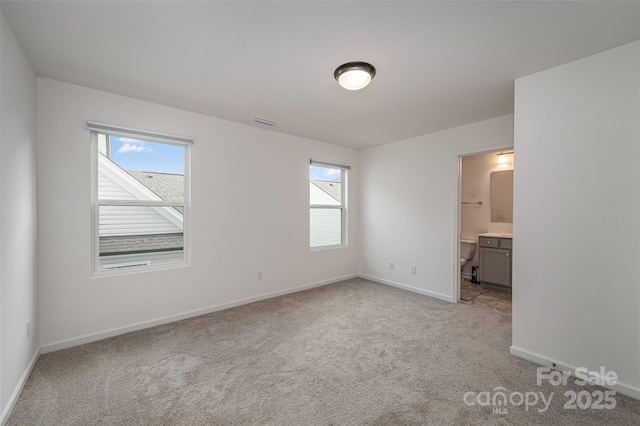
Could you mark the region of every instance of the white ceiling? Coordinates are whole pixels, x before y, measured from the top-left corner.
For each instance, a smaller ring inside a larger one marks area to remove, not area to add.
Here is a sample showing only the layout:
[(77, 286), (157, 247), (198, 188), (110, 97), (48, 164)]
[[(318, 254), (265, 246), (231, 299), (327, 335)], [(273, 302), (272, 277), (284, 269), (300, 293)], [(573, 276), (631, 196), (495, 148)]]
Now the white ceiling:
[[(227, 2), (105, 1), (60, 2), (2, 1), (2, 10), (30, 60), (37, 75), (256, 126), (251, 118), (259, 116), (278, 121), (277, 131), (359, 149), (513, 113), (514, 79), (640, 39), (640, 2), (525, 2), (521, 1), (499, 2), (333, 2)], [(345, 62), (356, 60), (371, 62), (377, 69), (377, 75), (367, 88), (354, 93), (340, 88), (332, 76), (336, 67)]]

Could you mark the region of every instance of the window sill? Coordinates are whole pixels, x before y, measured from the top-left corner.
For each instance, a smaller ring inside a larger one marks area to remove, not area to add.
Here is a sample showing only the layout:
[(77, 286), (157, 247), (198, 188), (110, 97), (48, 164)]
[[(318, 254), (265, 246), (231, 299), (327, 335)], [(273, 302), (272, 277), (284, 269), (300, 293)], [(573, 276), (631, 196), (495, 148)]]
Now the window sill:
[(336, 249), (345, 248), (348, 246), (345, 244), (341, 244), (339, 245), (324, 246), (314, 247), (310, 247), (310, 252), (321, 251)]
[(191, 266), (190, 262), (183, 261), (181, 262), (158, 264), (146, 266), (134, 267), (131, 268), (95, 271), (92, 272), (91, 278), (103, 278), (107, 277), (127, 275), (150, 272), (184, 268)]

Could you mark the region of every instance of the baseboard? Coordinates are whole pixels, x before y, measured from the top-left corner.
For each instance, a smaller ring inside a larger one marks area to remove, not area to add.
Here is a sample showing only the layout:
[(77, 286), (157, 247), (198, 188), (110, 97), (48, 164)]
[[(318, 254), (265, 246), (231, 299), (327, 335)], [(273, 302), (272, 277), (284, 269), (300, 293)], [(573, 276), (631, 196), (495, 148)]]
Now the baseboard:
[(5, 425), (26, 383), (41, 353), (41, 349), (37, 348), (34, 353), (28, 365), (20, 379), (15, 389), (1, 415), (0, 416), (0, 425)]
[(358, 278), (359, 277), (382, 284), (391, 286), (409, 291), (443, 300), (450, 302), (455, 303), (452, 297), (447, 295), (442, 294), (414, 287), (392, 281), (363, 274), (358, 274)]
[(101, 332), (89, 334), (69, 339), (42, 345), (41, 348), (42, 353), (47, 353), (80, 345), (144, 329), (206, 314), (276, 297), (338, 282), (357, 277), (357, 273), (348, 275), (314, 283), (244, 299), (234, 301), (201, 309), (186, 312), (126, 326), (112, 329)]
[[(512, 345), (509, 352), (513, 355), (544, 366), (550, 366), (555, 363), (555, 370), (566, 371), (570, 371), (573, 377), (575, 374), (575, 370), (579, 367), (568, 363), (545, 356), (541, 354)], [(640, 399), (640, 388), (623, 382), (618, 381), (615, 385), (610, 386), (606, 385), (604, 387), (636, 399)]]

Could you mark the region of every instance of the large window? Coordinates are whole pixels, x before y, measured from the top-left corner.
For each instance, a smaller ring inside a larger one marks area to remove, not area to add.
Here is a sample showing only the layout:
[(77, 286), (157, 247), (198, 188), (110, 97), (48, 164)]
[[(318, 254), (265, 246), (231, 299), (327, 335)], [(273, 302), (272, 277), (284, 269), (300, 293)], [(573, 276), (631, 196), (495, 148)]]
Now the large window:
[(346, 176), (349, 166), (335, 164), (311, 160), (309, 180), (310, 192), (310, 249), (338, 247), (346, 246)]
[(105, 275), (133, 270), (162, 268), (188, 264), (189, 172), (191, 139), (121, 128), (90, 122), (87, 127), (91, 132), (93, 172), (93, 198), (92, 209), (94, 229), (94, 275)]

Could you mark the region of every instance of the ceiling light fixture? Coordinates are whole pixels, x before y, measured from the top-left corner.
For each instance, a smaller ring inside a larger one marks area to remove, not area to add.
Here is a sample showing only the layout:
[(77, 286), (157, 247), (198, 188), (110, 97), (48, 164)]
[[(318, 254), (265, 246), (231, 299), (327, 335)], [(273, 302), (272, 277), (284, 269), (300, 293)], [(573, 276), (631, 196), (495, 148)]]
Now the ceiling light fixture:
[(342, 65), (337, 68), (334, 73), (334, 77), (342, 87), (348, 90), (360, 90), (368, 85), (376, 74), (376, 70), (374, 66), (365, 62), (350, 62)]

